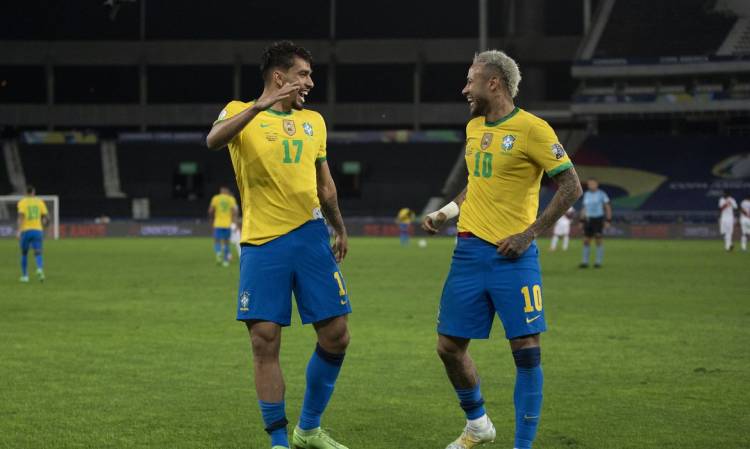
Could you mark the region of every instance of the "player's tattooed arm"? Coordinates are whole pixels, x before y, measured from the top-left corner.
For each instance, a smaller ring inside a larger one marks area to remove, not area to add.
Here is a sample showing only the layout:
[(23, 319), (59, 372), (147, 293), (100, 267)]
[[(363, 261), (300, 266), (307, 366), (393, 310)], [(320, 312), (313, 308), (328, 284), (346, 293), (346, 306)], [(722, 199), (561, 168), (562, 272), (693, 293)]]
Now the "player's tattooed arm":
[(294, 83), (286, 84), (279, 89), (272, 92), (265, 93), (251, 106), (229, 119), (216, 121), (206, 138), (206, 144), (209, 149), (216, 150), (223, 148), (259, 113), (269, 108), (278, 102), (295, 94), (299, 90), (300, 84), (296, 82)]
[(526, 251), (534, 239), (551, 226), (578, 200), (582, 194), (581, 184), (575, 169), (571, 167), (551, 178), (558, 184), (558, 189), (551, 201), (535, 222), (528, 228), (524, 232), (510, 236), (497, 242), (499, 252), (507, 257), (518, 257)]
[(337, 262), (341, 262), (345, 257), (348, 251), (348, 237), (345, 225), (338, 204), (336, 187), (331, 175), (327, 162), (323, 161), (316, 163), (317, 173), (317, 182), (318, 196), (323, 214), (328, 222), (335, 232), (334, 243), (332, 249), (336, 258)]
[(460, 208), (466, 197), (468, 186), (467, 185), (453, 200)]

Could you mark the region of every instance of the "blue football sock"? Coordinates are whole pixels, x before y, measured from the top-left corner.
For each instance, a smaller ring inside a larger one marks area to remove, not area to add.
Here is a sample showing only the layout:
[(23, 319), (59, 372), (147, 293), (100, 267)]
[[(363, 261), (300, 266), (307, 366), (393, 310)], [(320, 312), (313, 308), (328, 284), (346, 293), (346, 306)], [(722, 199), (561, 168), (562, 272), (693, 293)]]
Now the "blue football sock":
[(530, 449), (536, 434), (542, 405), (542, 397), (543, 375), (541, 367), (541, 354), (540, 347), (523, 349), (513, 352), (514, 359), (517, 367), (517, 375), (514, 393), (514, 399), (516, 419), (515, 442), (514, 448), (523, 449)]
[(583, 264), (587, 264), (589, 263), (590, 253), (590, 245), (584, 245), (583, 250), (583, 258), (582, 262)]
[(308, 430), (320, 427), (321, 417), (333, 393), (336, 380), (340, 371), (345, 355), (328, 353), (318, 344), (308, 364), (306, 374), (306, 388), (302, 410), (300, 415), (299, 426), (302, 430)]
[(229, 256), (230, 250), (230, 246), (228, 242), (227, 241), (224, 245), (224, 249), (223, 256), (225, 261), (227, 261)]
[(466, 415), (467, 419), (471, 420), (479, 418), (486, 414), (486, 411), (484, 405), (484, 401), (480, 389), (480, 385), (478, 382), (475, 387), (467, 389), (455, 389), (459, 399), (461, 408), (463, 409)]
[(27, 276), (28, 274), (27, 268), (28, 264), (28, 258), (26, 254), (21, 255), (21, 264), (22, 276)]
[(596, 248), (596, 264), (602, 264), (604, 252), (604, 248), (603, 245), (598, 245)]
[(41, 254), (37, 254), (36, 256), (35, 254), (35, 260), (37, 269), (43, 269), (43, 259)]
[(220, 254), (221, 250), (221, 246), (220, 242), (215, 242), (214, 245), (214, 250), (215, 254)]
[(277, 446), (289, 447), (287, 429), (286, 427), (288, 423), (285, 413), (285, 402), (272, 403), (263, 401), (258, 401), (259, 403), (266, 431), (270, 435), (271, 441), (271, 446)]

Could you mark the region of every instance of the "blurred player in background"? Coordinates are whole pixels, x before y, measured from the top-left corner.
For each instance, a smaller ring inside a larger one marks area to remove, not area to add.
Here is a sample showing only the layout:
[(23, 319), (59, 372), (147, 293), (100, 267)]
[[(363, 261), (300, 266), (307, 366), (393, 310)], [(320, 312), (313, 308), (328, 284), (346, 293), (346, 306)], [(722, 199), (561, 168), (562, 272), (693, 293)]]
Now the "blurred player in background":
[(44, 234), (43, 229), (48, 223), (48, 210), (44, 201), (36, 197), (35, 187), (28, 186), (26, 196), (17, 203), (18, 220), (18, 237), (20, 242), (21, 256), (21, 276), (20, 281), (25, 283), (29, 281), (28, 272), (28, 260), (27, 255), (30, 248), (34, 251), (36, 267), (36, 271), (39, 281), (43, 282), (45, 278), (43, 267), (42, 247)]
[(741, 247), (743, 251), (747, 251), (747, 244), (748, 236), (750, 236), (750, 195), (746, 195), (740, 205), (740, 220), (742, 236), (741, 237)]
[(583, 243), (583, 258), (579, 268), (588, 268), (590, 257), (590, 246), (591, 238), (595, 238), (596, 248), (596, 255), (594, 267), (599, 269), (602, 265), (604, 252), (603, 241), (603, 231), (610, 226), (612, 218), (612, 211), (609, 197), (603, 190), (599, 189), (599, 182), (592, 178), (587, 180), (587, 190), (583, 196), (583, 206), (580, 220), (583, 225), (584, 236)]
[[(245, 322), (250, 334), (254, 361), (255, 384), (262, 416), (274, 449), (289, 448), (284, 398), (285, 386), (279, 361), (282, 327), (291, 323), (291, 296), (293, 291), (303, 324), (313, 323), (317, 336), (317, 344), (307, 366), (305, 395), (298, 425), (294, 429), (292, 445), (297, 449), (347, 449), (330, 437), (321, 427), (321, 418), (333, 393), (349, 341), (347, 315), (352, 312), (345, 284), (337, 263), (345, 257), (348, 247), (348, 235), (338, 206), (336, 189), (326, 159), (326, 127), (323, 117), (317, 112), (303, 109), (305, 98), (313, 87), (310, 52), (288, 41), (275, 42), (265, 50), (260, 64), (265, 89), (254, 102), (231, 101), (222, 111), (207, 137), (207, 147), (218, 150), (228, 144), (243, 207), (240, 279), (237, 319)], [(334, 244), (331, 248), (324, 216), (334, 230)]]
[[(459, 215), (457, 243), (448, 277), (444, 286), (438, 317), (438, 351), (467, 419), (464, 431), (447, 449), (469, 449), (495, 439), (496, 431), (485, 410), (478, 373), (467, 349), (472, 338), (487, 339), (496, 313), (500, 316), (517, 369), (514, 397), (516, 423), (514, 448), (530, 449), (536, 434), (541, 411), (543, 378), (541, 366), (540, 333), (546, 330), (542, 299), (541, 276), (535, 239), (558, 220), (581, 195), (581, 185), (572, 163), (547, 122), (513, 105), (513, 99), (517, 94), (520, 74), (517, 64), (503, 52), (491, 50), (476, 55), (468, 73), (467, 83), (462, 92), (468, 101), (473, 119), (468, 122), (465, 160), (469, 171), (468, 186), (451, 203), (425, 217), (422, 227), (433, 234), (449, 219)], [(544, 171), (560, 186), (542, 214), (537, 218), (540, 182)]]
[(572, 207), (555, 223), (553, 230), (553, 235), (551, 239), (550, 250), (555, 251), (557, 247), (558, 240), (562, 237), (562, 250), (565, 251), (568, 249), (569, 242), (570, 226), (576, 210)]
[(408, 208), (401, 208), (398, 213), (395, 221), (399, 226), (400, 240), (401, 246), (407, 246), (409, 242), (411, 227), (413, 221), (415, 217), (415, 213)]
[(718, 207), (720, 211), (720, 218), (719, 222), (720, 232), (723, 235), (725, 244), (725, 250), (729, 251), (733, 250), (733, 234), (735, 222), (734, 210), (737, 210), (737, 204), (735, 200), (726, 189), (719, 200)]
[(219, 193), (212, 197), (208, 211), (209, 217), (213, 217), (214, 239), (214, 250), (216, 259), (216, 263), (226, 267), (229, 265), (230, 252), (229, 242), (231, 237), (231, 226), (237, 218), (238, 212), (238, 208), (237, 203), (228, 187), (222, 186)]
[(230, 241), (236, 250), (238, 261), (241, 255), (241, 223), (233, 222), (231, 225), (231, 234)]

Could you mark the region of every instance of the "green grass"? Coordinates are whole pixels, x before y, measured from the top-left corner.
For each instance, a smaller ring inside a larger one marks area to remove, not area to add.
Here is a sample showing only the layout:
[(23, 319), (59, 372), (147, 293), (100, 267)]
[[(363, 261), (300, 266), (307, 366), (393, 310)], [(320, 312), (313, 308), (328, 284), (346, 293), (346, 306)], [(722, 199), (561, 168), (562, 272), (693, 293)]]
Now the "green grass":
[[(112, 239), (46, 241), (46, 283), (18, 284), (16, 241), (0, 240), (0, 448), (267, 448), (253, 387), (248, 338), (244, 326), (234, 321), (238, 267), (216, 268), (209, 240), (203, 239)], [(536, 448), (673, 448), (750, 448), (750, 349), (750, 253), (724, 253), (721, 242), (608, 240), (604, 269), (579, 270), (580, 241), (573, 241), (569, 253), (549, 253), (541, 241), (545, 308), (550, 329), (544, 336), (545, 403)], [(352, 344), (323, 424), (352, 449), (442, 448), (460, 433), (464, 418), (434, 350), (436, 311), (453, 244), (449, 239), (431, 239), (427, 248), (401, 248), (395, 239), (357, 239), (350, 241), (350, 256), (342, 266), (355, 312), (351, 317)], [(512, 448), (514, 365), (497, 319), (492, 339), (474, 342), (471, 348), (483, 380), (483, 391), (498, 432), (497, 448)], [(300, 327), (297, 315), (283, 337), (282, 361), (287, 383), (287, 410), (290, 422), (296, 422), (303, 394), (305, 365), (315, 343), (311, 326)]]

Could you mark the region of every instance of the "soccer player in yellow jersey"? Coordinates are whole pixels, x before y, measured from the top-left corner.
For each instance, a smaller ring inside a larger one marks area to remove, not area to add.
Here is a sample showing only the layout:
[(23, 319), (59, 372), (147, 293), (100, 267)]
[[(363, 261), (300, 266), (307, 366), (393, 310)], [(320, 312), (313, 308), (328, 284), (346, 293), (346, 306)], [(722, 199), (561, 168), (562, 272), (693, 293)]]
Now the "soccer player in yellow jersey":
[(228, 187), (222, 186), (219, 193), (212, 197), (208, 211), (209, 217), (213, 216), (214, 240), (214, 249), (217, 264), (220, 264), (225, 267), (229, 266), (230, 245), (231, 231), (231, 225), (236, 221), (238, 209), (237, 203)]
[[(222, 112), (207, 137), (208, 148), (218, 149), (228, 145), (242, 204), (242, 247), (237, 319), (245, 322), (251, 336), (256, 389), (265, 426), (274, 449), (289, 448), (284, 398), (285, 389), (279, 359), (282, 327), (290, 324), (292, 291), (303, 323), (313, 323), (317, 336), (317, 345), (307, 366), (305, 395), (298, 425), (294, 429), (292, 445), (299, 449), (347, 449), (320, 428), (321, 417), (333, 392), (349, 341), (347, 316), (351, 311), (346, 285), (337, 264), (347, 253), (347, 232), (338, 206), (336, 189), (326, 159), (326, 126), (321, 114), (303, 108), (306, 96), (313, 87), (310, 52), (288, 41), (280, 41), (269, 46), (262, 55), (261, 70), (265, 85), (262, 95), (253, 102), (231, 101)], [(324, 217), (335, 232), (333, 248), (329, 243), (329, 236)]]
[(403, 208), (399, 210), (396, 218), (396, 222), (399, 226), (400, 238), (400, 242), (403, 247), (409, 244), (410, 228), (415, 216), (414, 212), (407, 208)]
[(28, 272), (28, 260), (27, 255), (30, 248), (34, 249), (35, 260), (37, 269), (36, 271), (39, 281), (43, 282), (45, 278), (43, 267), (42, 249), (43, 239), (43, 230), (48, 222), (48, 211), (45, 202), (35, 196), (35, 188), (32, 186), (28, 186), (26, 196), (18, 202), (17, 206), (18, 218), (18, 237), (20, 242), (21, 256), (21, 268), (22, 274), (20, 281), (26, 283), (29, 281)]
[[(468, 100), (472, 116), (466, 127), (465, 159), (469, 173), (467, 186), (457, 198), (440, 210), (427, 215), (423, 222), (424, 229), (433, 234), (449, 219), (459, 215), (457, 244), (440, 303), (437, 349), (467, 417), (467, 423), (462, 434), (447, 449), (468, 449), (495, 439), (495, 429), (486, 413), (475, 366), (468, 352), (470, 339), (488, 339), (495, 312), (500, 316), (517, 368), (514, 402), (515, 408), (515, 449), (530, 449), (536, 433), (542, 405), (542, 372), (540, 362), (540, 333), (546, 329), (542, 299), (541, 277), (535, 238), (558, 220), (581, 195), (581, 185), (572, 164), (551, 127), (543, 120), (515, 106), (514, 102), (521, 76), (517, 63), (503, 52), (492, 50), (475, 55), (462, 93)], [(558, 190), (542, 214), (537, 218), (538, 200), (541, 177), (545, 172), (558, 184)]]

